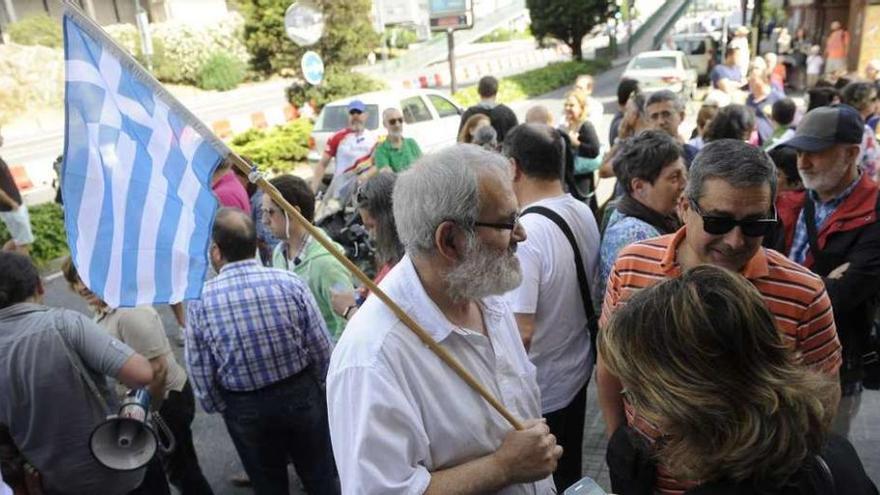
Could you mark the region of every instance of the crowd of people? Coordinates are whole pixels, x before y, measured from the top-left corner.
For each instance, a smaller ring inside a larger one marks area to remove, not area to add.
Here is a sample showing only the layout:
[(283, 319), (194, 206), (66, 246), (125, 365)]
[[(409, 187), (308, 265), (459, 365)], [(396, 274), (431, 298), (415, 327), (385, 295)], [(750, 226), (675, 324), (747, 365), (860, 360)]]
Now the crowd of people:
[[(246, 473), (235, 477), (261, 494), (289, 493), (288, 465), (292, 463), (307, 493), (561, 493), (581, 479), (587, 388), (593, 380), (609, 440), (607, 461), (615, 494), (777, 493), (782, 494), (878, 493), (847, 437), (859, 411), (880, 289), (880, 191), (877, 184), (877, 81), (843, 78), (835, 38), (826, 49), (828, 80), (816, 80), (804, 109), (785, 95), (789, 75), (777, 56), (748, 57), (739, 32), (711, 74), (712, 90), (702, 103), (693, 135), (679, 133), (690, 103), (668, 90), (644, 94), (636, 81), (622, 79), (606, 146), (595, 130), (602, 112), (589, 75), (577, 78), (558, 117), (544, 106), (531, 107), (521, 124), (512, 110), (497, 100), (498, 81), (490, 76), (479, 81), (480, 102), (463, 113), (456, 145), (423, 156), (417, 142), (405, 136), (403, 113), (394, 107), (383, 112), (384, 141), (365, 129), (368, 108), (358, 99), (348, 104), (349, 125), (330, 138), (310, 182), (293, 175), (278, 175), (269, 182), (307, 222), (314, 222), (327, 167), (335, 162), (335, 175), (355, 173), (355, 208), (375, 247), (375, 283), (522, 423), (518, 430), (434, 354), (393, 310), (358, 284), (335, 254), (238, 170), (223, 162), (212, 179), (219, 204), (208, 254), (212, 270), (199, 299), (174, 308), (185, 333), (184, 363), (178, 363), (157, 313), (152, 307), (111, 309), (84, 285), (69, 260), (62, 271), (71, 288), (89, 304), (95, 318), (41, 304), (44, 288), (34, 265), (25, 254), (0, 251), (0, 357), (6, 378), (0, 386), (0, 458), (4, 480), (24, 493), (169, 493), (169, 483), (184, 493), (213, 493), (201, 470), (191, 431), (196, 399), (206, 413), (220, 413)], [(103, 467), (89, 452), (89, 432), (106, 416), (101, 403), (115, 403), (128, 388), (145, 388), (178, 442), (176, 450), (158, 455), (143, 468), (120, 473)], [(598, 205), (595, 181), (616, 177), (613, 199)], [(13, 210), (21, 198), (3, 193), (0, 203)], [(804, 44), (782, 38), (780, 50)], [(807, 81), (815, 65), (805, 60)]]

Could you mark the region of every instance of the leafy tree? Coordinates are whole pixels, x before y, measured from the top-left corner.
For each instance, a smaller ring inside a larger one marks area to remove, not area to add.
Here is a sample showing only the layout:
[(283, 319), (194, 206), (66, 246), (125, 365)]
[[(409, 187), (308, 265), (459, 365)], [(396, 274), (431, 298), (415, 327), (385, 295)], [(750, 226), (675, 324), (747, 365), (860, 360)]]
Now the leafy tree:
[(314, 3), (324, 12), (325, 26), (324, 33), (320, 41), (311, 47), (303, 48), (296, 45), (287, 38), (284, 26), (284, 14), (292, 0), (240, 0), (240, 9), (245, 18), (244, 35), (245, 43), (252, 57), (252, 66), (258, 72), (269, 74), (285, 68), (298, 69), (302, 54), (308, 49), (316, 50), (323, 58), (325, 65), (351, 66), (363, 62), (368, 53), (379, 45), (379, 35), (374, 32), (370, 20), (371, 0), (319, 0)]
[(581, 44), (584, 36), (590, 32), (595, 26), (603, 23), (614, 13), (614, 2), (607, 0), (526, 0), (526, 5), (530, 12), (531, 22), (531, 29), (536, 38), (542, 39), (549, 36), (561, 40), (571, 48), (575, 60), (582, 60), (583, 56)]

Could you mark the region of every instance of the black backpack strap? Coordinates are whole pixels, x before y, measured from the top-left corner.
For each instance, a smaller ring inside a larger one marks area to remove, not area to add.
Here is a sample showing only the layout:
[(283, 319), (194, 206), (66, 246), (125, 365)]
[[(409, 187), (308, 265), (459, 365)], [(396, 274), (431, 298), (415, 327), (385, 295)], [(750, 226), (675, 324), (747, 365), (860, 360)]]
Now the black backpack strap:
[(531, 213), (535, 213), (543, 216), (554, 222), (563, 233), (568, 240), (573, 250), (577, 276), (583, 304), (587, 319), (591, 348), (590, 352), (593, 364), (595, 363), (597, 355), (596, 341), (598, 333), (598, 322), (592, 302), (590, 286), (586, 274), (582, 257), (575, 238), (569, 226), (560, 215), (548, 208), (540, 206), (532, 206), (523, 211), (520, 215), (525, 215)]

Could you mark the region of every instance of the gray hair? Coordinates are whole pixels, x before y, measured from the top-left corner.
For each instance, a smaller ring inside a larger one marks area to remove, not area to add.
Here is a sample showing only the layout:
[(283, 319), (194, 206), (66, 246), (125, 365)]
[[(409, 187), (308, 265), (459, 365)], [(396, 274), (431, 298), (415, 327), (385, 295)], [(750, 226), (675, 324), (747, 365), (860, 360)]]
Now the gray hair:
[(769, 185), (771, 190), (771, 199), (775, 199), (777, 188), (776, 168), (773, 162), (764, 151), (743, 141), (734, 139), (720, 139), (707, 144), (694, 159), (688, 171), (689, 177), (685, 192), (687, 198), (698, 200), (702, 197), (704, 182), (710, 179), (721, 179), (734, 188), (743, 188)]
[(402, 114), (401, 110), (395, 107), (387, 107), (382, 113), (382, 119), (383, 123), (387, 120), (388, 116), (391, 112), (397, 112)]
[(457, 144), (422, 157), (409, 169), (398, 176), (393, 195), (393, 211), (398, 234), (406, 252), (415, 255), (430, 255), (436, 251), (435, 234), (437, 228), (443, 221), (452, 221), (465, 228), (472, 227), (477, 220), (481, 205), (479, 194), (479, 176), (489, 174), (509, 179), (510, 173), (507, 160), (499, 154), (485, 150), (478, 146), (467, 144)]
[(673, 104), (675, 111), (681, 113), (685, 112), (685, 105), (681, 98), (670, 90), (661, 90), (650, 94), (645, 104), (645, 108), (656, 103), (661, 103), (669, 101), (673, 102)]

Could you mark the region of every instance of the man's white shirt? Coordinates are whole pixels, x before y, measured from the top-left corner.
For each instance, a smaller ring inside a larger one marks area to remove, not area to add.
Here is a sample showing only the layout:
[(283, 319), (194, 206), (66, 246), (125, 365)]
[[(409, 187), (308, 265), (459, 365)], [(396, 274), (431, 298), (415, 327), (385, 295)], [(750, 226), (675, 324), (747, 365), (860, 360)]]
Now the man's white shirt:
[[(333, 448), (344, 494), (422, 494), (430, 484), (430, 472), (453, 467), (492, 453), (499, 447), (512, 426), (431, 351), (376, 297), (370, 297), (348, 325), (332, 356), (327, 381), (328, 410)], [(535, 379), (535, 369), (524, 352), (512, 313), (502, 297), (489, 297), (481, 301), (484, 323), (488, 336), (453, 325), (427, 295), (410, 258), (406, 255), (382, 282), (381, 287), (394, 300), (519, 419), (540, 418), (540, 395)], [(556, 493), (551, 477), (536, 483), (514, 485), (498, 493), (504, 494), (543, 494)]]
[[(542, 215), (531, 213), (520, 217), (520, 222), (526, 230), (527, 239), (516, 247), (523, 274), (523, 283), (505, 296), (514, 313), (535, 314), (535, 328), (528, 356), (537, 368), (537, 380), (542, 396), (542, 412), (546, 414), (566, 407), (586, 382), (591, 365), (589, 361), (590, 344), (587, 320), (579, 287), (573, 251), (567, 238), (555, 223)], [(593, 214), (589, 207), (567, 194), (524, 205), (523, 211), (532, 206), (541, 206), (551, 209), (563, 218), (575, 236), (591, 289), (595, 287), (598, 270), (599, 235)]]

